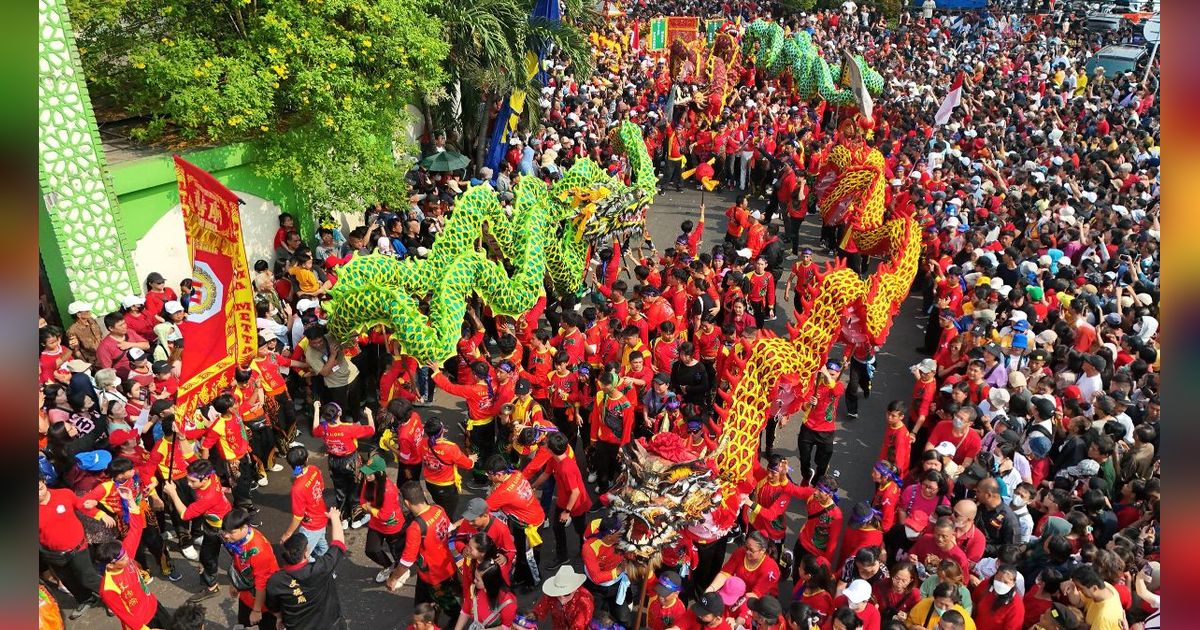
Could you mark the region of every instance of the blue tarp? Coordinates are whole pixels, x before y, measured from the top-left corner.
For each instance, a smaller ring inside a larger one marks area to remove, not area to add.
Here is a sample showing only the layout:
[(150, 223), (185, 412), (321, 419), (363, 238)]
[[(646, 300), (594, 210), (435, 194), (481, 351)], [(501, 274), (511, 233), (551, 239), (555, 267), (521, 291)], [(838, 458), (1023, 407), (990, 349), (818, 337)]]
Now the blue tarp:
[[(942, 10), (974, 10), (987, 8), (988, 4), (988, 0), (936, 0), (937, 9)], [(913, 8), (922, 8), (924, 0), (913, 0), (912, 5)]]

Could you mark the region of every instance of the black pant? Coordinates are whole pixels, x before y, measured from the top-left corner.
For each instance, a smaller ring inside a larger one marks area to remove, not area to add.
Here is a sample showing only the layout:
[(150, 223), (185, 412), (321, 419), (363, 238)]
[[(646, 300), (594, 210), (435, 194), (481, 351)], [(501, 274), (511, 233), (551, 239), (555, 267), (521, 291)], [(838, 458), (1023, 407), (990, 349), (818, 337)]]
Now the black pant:
[(165, 608), (161, 602), (158, 602), (155, 613), (149, 623), (147, 624), (149, 628), (168, 628), (172, 627), (173, 618), (172, 613)]
[(796, 218), (788, 216), (785, 221), (785, 239), (791, 242), (792, 255), (799, 255), (800, 244), (799, 246), (799, 231), (804, 219), (803, 216)]
[(625, 627), (629, 627), (632, 620), (632, 600), (638, 596), (639, 592), (636, 584), (631, 583), (627, 590), (622, 604), (617, 604), (617, 598), (619, 591), (619, 583), (604, 586), (594, 583), (589, 579), (586, 583), (586, 587), (593, 595), (596, 612), (606, 611), (612, 616), (613, 620)]
[(706, 589), (720, 571), (725, 559), (725, 553), (728, 542), (728, 536), (724, 536), (711, 543), (696, 543), (698, 559), (696, 568), (692, 573), (691, 592), (688, 599), (693, 599)]
[(577, 447), (578, 437), (578, 424), (571, 417), (571, 409), (566, 407), (562, 408), (551, 407), (551, 419), (556, 428), (567, 437), (569, 446)]
[(494, 419), (483, 425), (475, 425), (470, 431), (470, 437), (471, 447), (479, 456), (473, 471), (475, 477), (482, 480), (485, 476), (484, 468), (488, 459), (497, 452), (497, 428), (498, 420)]
[(161, 534), (159, 527), (148, 522), (143, 532), (137, 552), (137, 561), (147, 570), (152, 566), (157, 565), (164, 576), (171, 574), (173, 567), (165, 547), (165, 542)]
[(907, 551), (911, 548), (915, 541), (908, 538), (903, 523), (898, 523), (885, 533), (883, 539), (885, 548), (889, 558), (896, 558), (899, 551)]
[(459, 492), (455, 484), (442, 485), (427, 482), (426, 487), (431, 497), (433, 503), (441, 507), (452, 521), (457, 518), (457, 508), (459, 501)]
[(405, 481), (418, 480), (421, 478), (421, 463), (409, 464), (399, 463), (397, 468), (396, 483), (399, 488)]
[(366, 542), (365, 555), (371, 560), (381, 567), (386, 568), (392, 567), (394, 563), (402, 554), (404, 543), (403, 530), (393, 534), (385, 534), (369, 528)]
[(222, 539), (218, 530), (207, 525), (202, 527), (203, 539), (199, 551), (199, 560), (202, 569), (201, 576), (207, 587), (211, 587), (217, 584), (218, 579), (220, 551), (222, 547)]
[(101, 583), (101, 578), (91, 559), (88, 547), (85, 542), (82, 547), (73, 551), (62, 553), (43, 550), (39, 554), (42, 561), (53, 570), (63, 585), (67, 587), (78, 603), (91, 602), (98, 602), (98, 593)]
[(664, 162), (664, 175), (661, 181), (662, 186), (664, 190), (668, 184), (673, 184), (677, 191), (681, 188), (681, 171), (683, 167), (681, 161), (673, 160), (668, 158)]
[(815, 431), (803, 425), (798, 437), (798, 451), (801, 468), (802, 480), (806, 482), (819, 480), (826, 472), (833, 453), (832, 445), (835, 431), (821, 432)]
[(750, 304), (756, 322), (756, 326), (761, 330), (763, 329), (770, 314), (770, 309), (765, 302), (759, 302), (751, 301)]
[(601, 489), (602, 493), (608, 490), (614, 481), (618, 471), (619, 445), (599, 439), (595, 444), (591, 460), (592, 469), (597, 475), (597, 487)]
[(249, 441), (253, 456), (256, 460), (256, 471), (261, 474), (254, 479), (266, 474), (274, 462), (274, 450), (276, 446), (275, 429), (263, 419), (259, 421), (247, 423), (250, 435)]
[(526, 553), (529, 545), (524, 526), (513, 518), (507, 518), (508, 525), (513, 536), (516, 555), (515, 564), (513, 568), (512, 575), (514, 582), (529, 582), (535, 584), (540, 583), (542, 576), (540, 570), (540, 552), (539, 547), (532, 547), (532, 561), (534, 565), (538, 565), (536, 577)]
[(936, 308), (933, 313), (930, 314), (925, 333), (925, 338), (923, 352), (931, 354), (937, 352), (941, 335), (940, 314)]
[(362, 393), (362, 378), (357, 378), (348, 384), (340, 387), (325, 387), (324, 402), (333, 402), (338, 404), (346, 421), (356, 418), (361, 405)]
[[(560, 520), (561, 514), (566, 511), (556, 507), (554, 511), (554, 515), (552, 519), (552, 529), (555, 539), (555, 548), (556, 554), (560, 559), (566, 557), (568, 552), (567, 543), (566, 524)], [(572, 517), (569, 521), (576, 534), (577, 539), (581, 546), (585, 529), (586, 521), (585, 515)]]
[(871, 379), (868, 373), (868, 364), (859, 361), (851, 356), (849, 363), (849, 380), (845, 396), (847, 412), (853, 414), (858, 414), (858, 395), (861, 390), (863, 398), (869, 398)]
[(767, 421), (764, 433), (764, 438), (765, 442), (763, 451), (769, 456), (773, 453), (774, 445), (775, 444), (778, 421), (775, 416), (771, 416)]
[[(181, 548), (191, 545), (192, 538), (201, 533), (200, 519), (185, 521), (174, 508), (168, 505), (164, 513), (166, 519), (170, 521), (171, 526), (179, 542)], [(194, 491), (185, 481), (185, 477), (176, 482), (177, 494), (184, 505), (190, 505), (195, 499)], [(165, 523), (160, 518), (160, 524)]]
[(339, 509), (344, 518), (352, 520), (361, 513), (361, 507), (358, 501), (358, 487), (359, 483), (357, 469), (360, 462), (357, 452), (347, 457), (329, 456), (329, 469), (331, 481), (335, 491), (335, 504)]
[(263, 612), (260, 622), (255, 626), (251, 626), (250, 619), (251, 607), (247, 605), (239, 599), (238, 606), (238, 622), (244, 626), (249, 627), (257, 627), (263, 630), (274, 630), (278, 626), (276, 618), (272, 612), (268, 611)]
[(234, 462), (218, 459), (215, 467), (224, 484), (231, 489), (234, 507), (249, 509), (253, 504), (251, 497), (252, 487), (258, 478), (256, 468), (250, 455), (246, 454), (240, 459)]

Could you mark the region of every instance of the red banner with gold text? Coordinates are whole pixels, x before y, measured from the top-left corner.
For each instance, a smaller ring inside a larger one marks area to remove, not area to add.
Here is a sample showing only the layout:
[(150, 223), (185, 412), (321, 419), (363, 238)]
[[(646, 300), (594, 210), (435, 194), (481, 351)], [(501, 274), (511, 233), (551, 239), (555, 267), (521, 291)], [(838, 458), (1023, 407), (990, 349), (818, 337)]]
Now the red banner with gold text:
[(208, 173), (179, 157), (174, 156), (182, 213), (198, 299), (191, 304), (187, 318), (180, 326), (184, 339), (180, 380), (176, 406), (177, 418), (188, 418), (196, 408), (208, 402), (233, 385), (235, 368), (249, 364), (258, 349), (252, 288), (243, 245), (238, 197)]

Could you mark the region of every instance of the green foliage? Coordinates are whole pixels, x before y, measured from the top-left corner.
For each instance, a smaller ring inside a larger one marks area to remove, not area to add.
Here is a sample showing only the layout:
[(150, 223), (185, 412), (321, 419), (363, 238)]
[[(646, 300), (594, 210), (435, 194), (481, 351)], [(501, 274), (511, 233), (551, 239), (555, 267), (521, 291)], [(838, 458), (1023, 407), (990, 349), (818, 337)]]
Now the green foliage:
[(781, 4), (785, 11), (792, 13), (808, 12), (812, 11), (818, 0), (781, 0)]
[(423, 95), (440, 95), (446, 76), (442, 64), (450, 49), (442, 23), (433, 13), (433, 0), (71, 0), (71, 6), (87, 77), (95, 89), (129, 112), (151, 118), (140, 134), (150, 141), (174, 130), (186, 141), (219, 143), (256, 139), (266, 155), (259, 165), (263, 175), (292, 178), (320, 216), (329, 210), (356, 210), (374, 199), (396, 199), (404, 190), (402, 167), (397, 169), (389, 140), (397, 136), (405, 122), (404, 105)]

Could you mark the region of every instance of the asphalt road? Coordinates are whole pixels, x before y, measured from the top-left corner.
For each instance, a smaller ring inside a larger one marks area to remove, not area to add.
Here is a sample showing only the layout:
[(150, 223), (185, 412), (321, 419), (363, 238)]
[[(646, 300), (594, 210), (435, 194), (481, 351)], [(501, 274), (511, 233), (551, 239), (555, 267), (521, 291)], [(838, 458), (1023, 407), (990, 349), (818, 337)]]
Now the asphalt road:
[[(921, 308), (917, 297), (909, 297), (898, 316), (886, 345), (878, 354), (872, 394), (860, 404), (858, 420), (845, 420), (844, 402), (840, 407), (832, 468), (839, 471), (844, 497), (840, 503), (846, 511), (855, 502), (869, 498), (874, 490), (869, 474), (882, 442), (885, 407), (891, 399), (908, 399), (913, 381), (907, 369), (921, 358), (914, 350), (923, 336), (913, 315)], [(347, 546), (351, 553), (337, 570), (341, 607), (352, 628), (406, 628), (411, 610), (414, 579), (397, 595), (372, 581), (378, 568), (363, 555), (367, 529), (347, 531)], [(669, 192), (659, 196), (649, 213), (648, 230), (655, 243), (663, 247), (673, 243), (683, 219), (697, 220), (701, 193), (687, 189), (681, 193)], [(290, 474), (286, 471), (270, 474), (269, 484), (256, 493), (257, 504), (261, 507), (262, 531), (272, 540), (279, 538), (290, 518)], [(156, 575), (150, 588), (166, 607), (173, 610), (201, 588), (198, 564), (171, 553), (184, 578), (174, 584)], [(724, 236), (724, 209), (733, 203), (733, 194), (706, 193), (708, 213), (701, 250), (707, 250)], [(231, 628), (236, 622), (236, 599), (224, 595), (205, 601), (210, 628)], [(446, 420), (465, 417), (465, 405), (458, 399), (439, 390), (434, 407), (424, 409), (425, 414), (439, 413)], [(793, 422), (779, 431), (775, 450), (791, 457), (797, 471), (796, 444), (799, 422)], [(73, 628), (114, 628), (118, 622), (99, 609), (93, 609), (80, 619), (66, 624)], [(818, 217), (809, 216), (801, 230), (801, 243), (818, 250)], [(784, 313), (791, 317), (791, 302), (783, 300), (780, 288), (778, 318), (769, 324), (777, 333), (785, 334)], [(316, 465), (325, 467), (318, 441), (305, 434), (299, 439), (312, 449)], [(791, 513), (789, 548), (803, 519), (794, 509)], [(534, 591), (520, 595), (522, 605), (532, 604), (540, 591)], [(69, 595), (60, 594), (65, 614), (74, 606)], [(576, 549), (572, 548), (573, 562), (578, 572), (583, 570)], [(548, 549), (552, 549), (549, 529), (543, 531)], [(227, 554), (222, 553), (222, 572), (228, 565)], [(752, 207), (761, 208), (766, 202), (756, 200)], [(815, 255), (817, 262), (826, 262), (823, 256)], [(447, 421), (448, 427), (458, 423)]]

